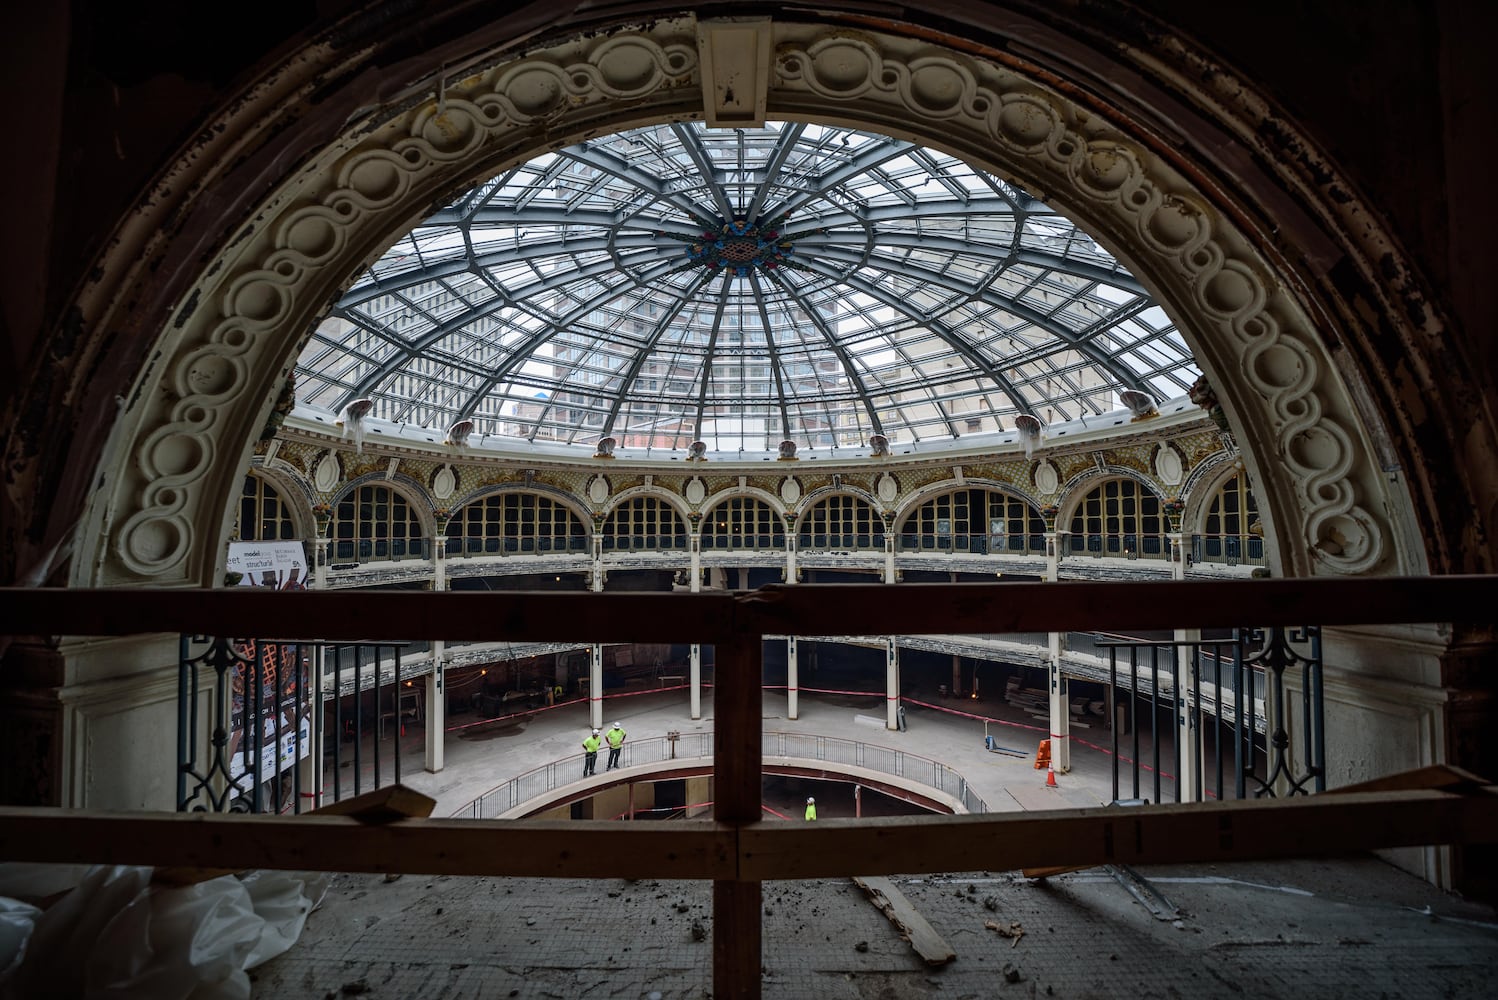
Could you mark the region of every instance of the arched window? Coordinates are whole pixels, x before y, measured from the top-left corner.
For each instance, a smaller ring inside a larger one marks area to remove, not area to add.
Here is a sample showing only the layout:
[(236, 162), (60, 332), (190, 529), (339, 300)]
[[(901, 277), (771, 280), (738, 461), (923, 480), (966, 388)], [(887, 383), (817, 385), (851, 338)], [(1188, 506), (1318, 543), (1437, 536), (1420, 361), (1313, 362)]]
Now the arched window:
[(820, 501), (802, 516), (797, 544), (803, 549), (884, 549), (884, 523), (880, 514), (866, 501), (852, 495), (835, 495)]
[(420, 524), (406, 499), (387, 487), (370, 485), (359, 487), (345, 494), (335, 507), (330, 528), (333, 545), (333, 561), (364, 560), (392, 560), (422, 556), (422, 533)]
[(259, 476), (247, 474), (243, 485), (234, 538), (240, 541), (270, 541), (296, 539), (296, 531), (288, 506), (271, 484)]
[(667, 549), (684, 549), (688, 545), (686, 527), (674, 507), (665, 501), (654, 497), (636, 497), (625, 502), (611, 512), (604, 524), (602, 534), (602, 547), (606, 550), (649, 551)]
[(1237, 475), (1225, 481), (1214, 493), (1194, 553), (1196, 559), (1233, 565), (1241, 563), (1264, 565), (1263, 538), (1249, 529), (1258, 528), (1259, 520), (1256, 504), (1246, 476)]
[(1131, 479), (1107, 480), (1088, 493), (1071, 519), (1071, 552), (1100, 556), (1131, 558), (1165, 558), (1168, 553), (1160, 498), (1146, 487)]
[(989, 488), (970, 488), (941, 495), (926, 502), (907, 517), (898, 535), (898, 544), (902, 551), (949, 551), (983, 553), (1045, 553), (1045, 522), (1037, 510), (1022, 499)]
[(469, 503), (453, 514), (446, 528), (446, 550), (448, 554), (465, 554), (470, 555), (564, 551), (585, 552), (587, 548), (587, 530), (582, 521), (568, 507), (547, 497), (525, 492), (504, 492)]
[(701, 533), (702, 549), (754, 549), (783, 548), (785, 543), (780, 518), (772, 508), (762, 500), (751, 497), (732, 497), (715, 506), (704, 518)]

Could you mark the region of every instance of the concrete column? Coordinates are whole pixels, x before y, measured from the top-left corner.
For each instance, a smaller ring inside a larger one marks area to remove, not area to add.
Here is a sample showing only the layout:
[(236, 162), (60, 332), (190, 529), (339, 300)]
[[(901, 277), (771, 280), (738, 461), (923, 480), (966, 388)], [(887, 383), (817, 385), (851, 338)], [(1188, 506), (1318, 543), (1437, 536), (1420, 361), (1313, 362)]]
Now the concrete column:
[(796, 536), (792, 525), (787, 523), (785, 538), (785, 583), (790, 584), (798, 582), (797, 554), (796, 549)]
[(798, 698), (799, 688), (798, 665), (798, 645), (796, 637), (792, 636), (786, 638), (787, 648), (787, 719), (794, 720), (798, 718)]
[(960, 696), (962, 688), (962, 675), (961, 656), (953, 653), (951, 666), (952, 670), (951, 675), (951, 684), (948, 690), (953, 698)]
[(1049, 728), (1052, 768), (1060, 774), (1070, 770), (1069, 686), (1060, 666), (1061, 655), (1064, 648), (1064, 634), (1054, 632), (1049, 634)]
[(441, 771), (444, 766), (445, 726), (445, 642), (439, 638), (431, 641), (432, 671), (427, 677), (424, 701), (425, 753), (424, 767), (428, 772), (435, 773)]
[(1185, 551), (1185, 540), (1184, 535), (1178, 532), (1173, 532), (1167, 535), (1167, 543), (1169, 548), (1172, 571), (1172, 580), (1184, 580), (1186, 576)]
[(887, 532), (885, 539), (885, 553), (883, 583), (892, 584), (897, 582), (897, 574), (895, 564), (895, 535), (891, 532)]
[[(432, 670), (425, 680), (424, 709), (425, 743), (424, 748), (424, 768), (434, 774), (444, 768), (445, 712), (445, 637), (430, 637)], [(432, 590), (443, 591), (447, 590), (445, 538), (440, 537), (434, 540), (433, 559), (434, 572)]]
[(692, 643), (690, 647), (689, 659), (690, 689), (690, 711), (692, 720), (698, 720), (702, 719), (701, 694), (701, 648), (700, 644)]
[[(1200, 708), (1195, 702), (1191, 671), (1192, 651), (1190, 647), (1176, 646), (1181, 689), (1175, 693), (1176, 723), (1180, 736), (1181, 756), (1175, 768), (1182, 802), (1199, 801), (1196, 789), (1200, 773), (1199, 747), (1200, 723)], [(1174, 631), (1175, 642), (1199, 642), (1202, 636), (1199, 628)]]
[(589, 700), (591, 727), (601, 729), (603, 725), (603, 645), (594, 643), (591, 648), (589, 679)]
[[(1060, 774), (1070, 771), (1069, 685), (1061, 670), (1061, 660), (1066, 648), (1066, 634), (1052, 631), (1048, 636), (1049, 705), (1049, 728), (1052, 768)], [(1047, 562), (1044, 579), (1052, 583), (1058, 579), (1060, 543), (1056, 531), (1046, 533)]]
[(887, 676), (886, 683), (887, 715), (887, 730), (898, 730), (898, 713), (900, 693), (899, 664), (899, 652), (895, 637), (886, 637)]
[(701, 566), (700, 537), (700, 526), (697, 532), (690, 537), (690, 562), (689, 566), (690, 582), (690, 592), (696, 593), (700, 591)]
[(312, 809), (322, 806), (323, 782), (322, 764), (326, 737), (325, 728), (325, 705), (323, 697), (325, 647), (320, 644), (312, 647), (311, 694), (312, 731), (311, 752), (313, 760), (311, 785), (304, 782), (303, 788), (314, 793), (310, 802)]

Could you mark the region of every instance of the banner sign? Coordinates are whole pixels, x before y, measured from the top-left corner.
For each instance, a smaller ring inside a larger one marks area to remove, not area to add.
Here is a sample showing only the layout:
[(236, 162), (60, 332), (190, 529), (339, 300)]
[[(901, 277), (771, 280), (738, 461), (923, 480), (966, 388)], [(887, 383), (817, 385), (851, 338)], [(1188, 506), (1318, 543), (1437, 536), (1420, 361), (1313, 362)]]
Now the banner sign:
[(229, 542), (226, 568), (229, 572), (241, 574), (238, 586), (265, 587), (276, 589), (301, 589), (307, 586), (309, 571), (302, 542), (284, 541), (280, 542)]

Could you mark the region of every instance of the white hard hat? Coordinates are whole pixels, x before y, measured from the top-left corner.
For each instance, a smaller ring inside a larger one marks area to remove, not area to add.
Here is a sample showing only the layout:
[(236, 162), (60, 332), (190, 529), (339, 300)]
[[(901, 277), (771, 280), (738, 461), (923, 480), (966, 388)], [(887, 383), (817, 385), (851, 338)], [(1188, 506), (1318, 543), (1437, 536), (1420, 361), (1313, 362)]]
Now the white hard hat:
[(595, 728), (591, 730), (593, 735), (597, 735), (600, 733), (600, 729)]
[(619, 723), (616, 722), (612, 724), (612, 729), (617, 729), (621, 728)]
[(816, 800), (812, 797), (808, 797), (806, 801), (807, 801), (808, 804), (813, 804)]

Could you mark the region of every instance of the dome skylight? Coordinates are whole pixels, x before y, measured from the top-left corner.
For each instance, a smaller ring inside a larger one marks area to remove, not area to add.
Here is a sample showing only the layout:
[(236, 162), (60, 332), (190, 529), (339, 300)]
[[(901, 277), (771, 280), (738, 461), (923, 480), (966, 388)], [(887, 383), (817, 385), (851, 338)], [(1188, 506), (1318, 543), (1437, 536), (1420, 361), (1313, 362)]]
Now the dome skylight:
[(475, 187), (404, 236), (357, 280), (306, 344), (296, 369), (300, 401), (335, 413), (355, 399), (372, 400), (370, 417), (440, 430), (472, 420), (472, 440), (592, 445), (612, 436), (622, 448), (684, 453), (698, 439), (712, 452), (774, 452), (783, 439), (807, 449), (865, 446), (878, 433), (895, 442), (955, 442), (966, 435), (1011, 430), (1022, 413), (1050, 424), (1117, 409), (1121, 392), (1135, 389), (1159, 400), (1181, 396), (1198, 373), (1183, 338), (1141, 285), (1081, 229), (1004, 181), (939, 152), (864, 131), (791, 122), (728, 131), (688, 123), (652, 126), (594, 139), (540, 157)]

